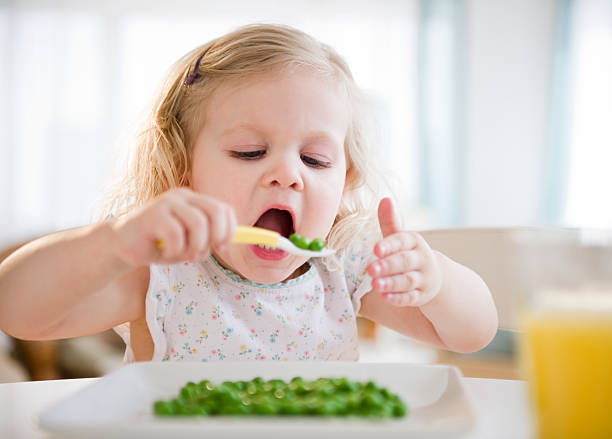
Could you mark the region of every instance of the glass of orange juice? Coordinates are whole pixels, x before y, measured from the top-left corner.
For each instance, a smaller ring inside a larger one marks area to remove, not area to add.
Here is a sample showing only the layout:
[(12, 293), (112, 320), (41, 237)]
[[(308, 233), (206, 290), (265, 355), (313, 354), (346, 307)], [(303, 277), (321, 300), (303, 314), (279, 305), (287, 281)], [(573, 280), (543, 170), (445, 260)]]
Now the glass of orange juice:
[(539, 439), (612, 438), (612, 240), (606, 239), (597, 244), (578, 233), (571, 237), (536, 240), (525, 246), (524, 250), (533, 252), (522, 260), (529, 267), (520, 273), (528, 280), (519, 313), (519, 355), (521, 372), (528, 382), (537, 435)]

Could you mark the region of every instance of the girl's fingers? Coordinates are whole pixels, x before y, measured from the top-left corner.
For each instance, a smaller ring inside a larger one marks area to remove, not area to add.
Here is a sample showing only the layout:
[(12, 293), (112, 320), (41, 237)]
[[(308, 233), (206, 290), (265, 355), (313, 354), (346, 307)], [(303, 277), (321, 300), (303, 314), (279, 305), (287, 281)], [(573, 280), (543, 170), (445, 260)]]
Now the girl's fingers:
[(224, 251), (225, 245), (229, 243), (235, 231), (237, 224), (235, 217), (234, 210), (230, 207), (222, 203), (220, 203), (213, 220), (216, 223), (222, 224), (224, 228), (220, 228), (215, 232), (215, 236), (211, 240), (211, 246), (218, 252)]
[(173, 217), (169, 217), (155, 234), (157, 242), (161, 243), (158, 247), (160, 250), (162, 258), (167, 259), (171, 259), (175, 257), (175, 255), (182, 253), (186, 244), (186, 236), (183, 224), (177, 219)]
[[(151, 230), (147, 235), (153, 234), (155, 250), (157, 255), (154, 259), (169, 262), (202, 259), (206, 257), (212, 246), (223, 245), (231, 240), (237, 224), (234, 210), (229, 205), (202, 194), (198, 194), (187, 188), (180, 188), (171, 190), (162, 195), (141, 212), (141, 227)], [(139, 260), (144, 257), (135, 257)]]
[(399, 232), (386, 237), (376, 244), (374, 250), (375, 254), (380, 258), (384, 257), (402, 250), (411, 250), (417, 247), (418, 243), (418, 234), (413, 232)]
[(390, 255), (382, 259), (379, 259), (373, 262), (368, 266), (367, 270), (371, 277), (380, 277), (403, 273), (420, 269), (423, 262), (422, 254), (417, 250), (410, 250), (408, 251), (400, 251)]
[(205, 213), (209, 221), (209, 246), (230, 242), (235, 227), (235, 219), (233, 209), (228, 205), (214, 199), (191, 192), (188, 198), (188, 202)]
[(382, 298), (392, 305), (400, 307), (409, 306), (416, 306), (418, 303), (421, 296), (421, 290), (414, 290), (409, 292), (399, 293), (384, 293)]
[(174, 207), (172, 213), (184, 226), (186, 237), (185, 247), (182, 252), (186, 260), (193, 260), (197, 255), (208, 247), (209, 231), (210, 227), (208, 218), (202, 211), (187, 204)]
[(225, 211), (225, 222), (227, 226), (226, 233), (222, 242), (224, 244), (230, 243), (233, 236), (235, 232), (237, 225), (237, 220), (233, 208), (226, 206)]
[(411, 272), (376, 278), (372, 279), (372, 286), (374, 290), (383, 293), (395, 292), (396, 293), (409, 291), (418, 289), (422, 287), (422, 283), (423, 277), (421, 271), (411, 271)]

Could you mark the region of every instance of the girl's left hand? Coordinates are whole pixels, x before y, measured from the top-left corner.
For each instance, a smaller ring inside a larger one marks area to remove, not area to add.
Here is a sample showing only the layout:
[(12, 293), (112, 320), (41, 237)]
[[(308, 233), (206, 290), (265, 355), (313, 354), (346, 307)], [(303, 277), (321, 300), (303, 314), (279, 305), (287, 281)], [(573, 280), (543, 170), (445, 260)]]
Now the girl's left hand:
[(422, 236), (415, 232), (400, 231), (399, 221), (392, 202), (389, 198), (385, 198), (380, 201), (378, 210), (379, 224), (384, 238), (375, 245), (374, 251), (378, 259), (368, 265), (367, 272), (372, 278), (372, 284), (373, 292), (377, 292), (392, 305), (400, 307), (407, 306), (417, 307), (425, 304), (433, 299), (439, 293), (442, 283), (442, 275), (436, 255)]

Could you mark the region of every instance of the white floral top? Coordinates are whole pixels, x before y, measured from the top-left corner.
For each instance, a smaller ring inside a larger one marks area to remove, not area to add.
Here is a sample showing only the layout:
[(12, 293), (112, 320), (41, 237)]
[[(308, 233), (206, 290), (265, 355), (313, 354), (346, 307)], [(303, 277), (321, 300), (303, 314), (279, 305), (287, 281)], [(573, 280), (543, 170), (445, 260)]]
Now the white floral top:
[[(357, 360), (359, 355), (356, 322), (362, 296), (371, 290), (371, 279), (364, 270), (373, 257), (372, 248), (363, 241), (339, 255), (341, 270), (331, 271), (317, 258), (310, 260), (310, 268), (305, 274), (284, 283), (260, 284), (249, 281), (224, 268), (212, 257), (200, 262), (188, 262), (171, 265), (151, 265), (149, 288), (146, 297), (146, 319), (154, 344), (153, 361), (180, 361), (299, 360)], [(129, 326), (125, 324), (116, 329), (127, 343), (126, 360), (132, 361), (129, 339)]]

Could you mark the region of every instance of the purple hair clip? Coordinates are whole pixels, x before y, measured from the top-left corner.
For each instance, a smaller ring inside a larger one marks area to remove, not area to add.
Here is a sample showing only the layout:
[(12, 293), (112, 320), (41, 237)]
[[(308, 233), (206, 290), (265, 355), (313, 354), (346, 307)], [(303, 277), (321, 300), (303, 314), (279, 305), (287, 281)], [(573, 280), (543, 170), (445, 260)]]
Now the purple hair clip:
[(188, 86), (192, 84), (198, 76), (198, 72), (200, 64), (203, 58), (207, 52), (207, 50), (200, 55), (200, 56), (197, 60), (194, 69), (190, 75), (186, 78), (184, 82), (184, 86)]

